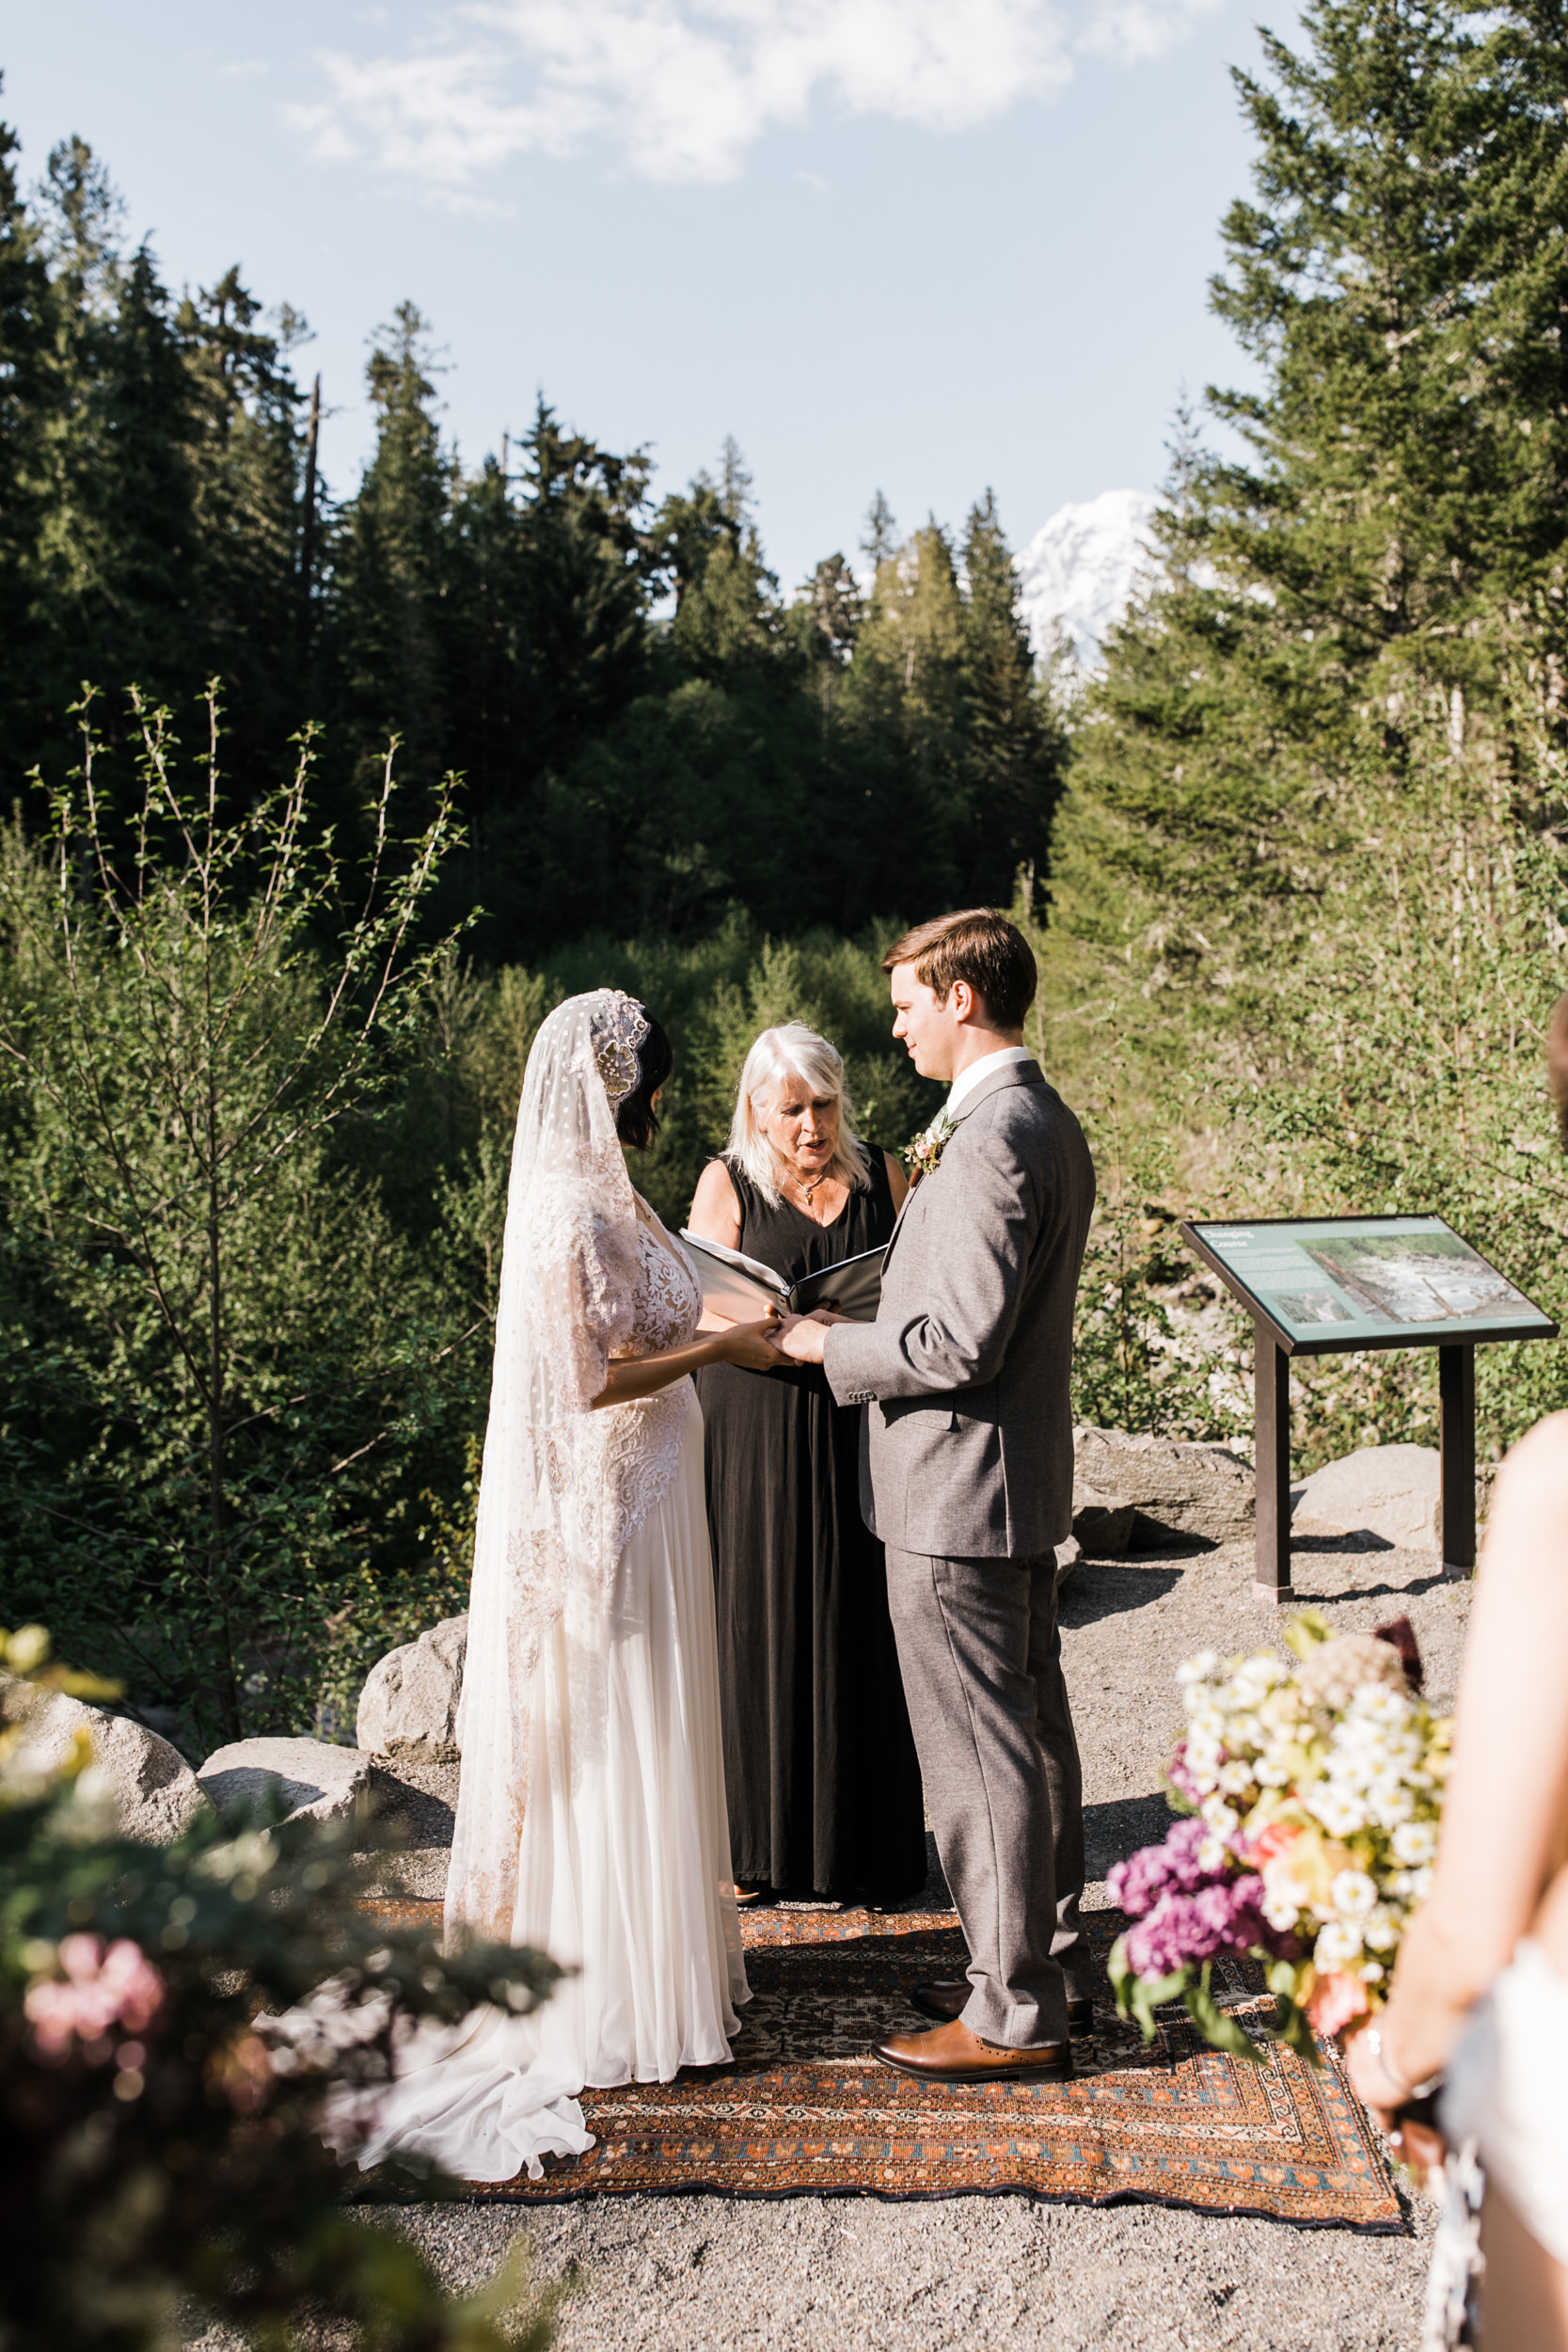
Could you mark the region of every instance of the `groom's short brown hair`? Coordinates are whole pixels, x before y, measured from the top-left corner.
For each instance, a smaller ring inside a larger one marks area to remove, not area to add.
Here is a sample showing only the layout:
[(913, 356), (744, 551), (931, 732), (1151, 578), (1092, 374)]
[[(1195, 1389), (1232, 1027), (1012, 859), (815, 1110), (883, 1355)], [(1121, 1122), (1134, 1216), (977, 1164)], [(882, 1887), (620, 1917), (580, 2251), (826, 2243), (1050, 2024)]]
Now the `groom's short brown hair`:
[(912, 965), (918, 979), (944, 1001), (955, 980), (964, 979), (983, 1004), (989, 1022), (998, 1030), (1021, 1029), (1037, 993), (1037, 976), (1034, 954), (1018, 928), (994, 911), (977, 908), (950, 914), (915, 927), (890, 946), (880, 963), (887, 974), (899, 964)]

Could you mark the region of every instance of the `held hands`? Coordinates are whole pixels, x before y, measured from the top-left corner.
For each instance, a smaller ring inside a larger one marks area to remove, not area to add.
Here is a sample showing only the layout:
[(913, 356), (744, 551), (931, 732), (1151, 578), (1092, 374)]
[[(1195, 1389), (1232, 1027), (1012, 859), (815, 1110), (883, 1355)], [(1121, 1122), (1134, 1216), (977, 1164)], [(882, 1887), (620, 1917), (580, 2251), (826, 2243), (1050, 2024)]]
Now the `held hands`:
[(784, 1326), (779, 1318), (770, 1317), (763, 1321), (732, 1325), (719, 1334), (718, 1359), (750, 1370), (767, 1372), (779, 1368), (782, 1359), (777, 1339)]
[(833, 1323), (848, 1320), (820, 1308), (807, 1316), (789, 1315), (783, 1318), (775, 1327), (778, 1349), (793, 1361), (820, 1365), (824, 1359), (826, 1330)]

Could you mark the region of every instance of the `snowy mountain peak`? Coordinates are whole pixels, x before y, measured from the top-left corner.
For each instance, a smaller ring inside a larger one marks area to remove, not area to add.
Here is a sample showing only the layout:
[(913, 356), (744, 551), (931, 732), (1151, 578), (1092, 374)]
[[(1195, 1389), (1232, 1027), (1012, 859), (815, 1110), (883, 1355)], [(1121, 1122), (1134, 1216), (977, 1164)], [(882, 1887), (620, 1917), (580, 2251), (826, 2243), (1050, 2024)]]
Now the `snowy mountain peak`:
[(1104, 636), (1124, 612), (1139, 573), (1150, 567), (1152, 557), (1148, 526), (1157, 503), (1152, 494), (1118, 488), (1088, 501), (1064, 505), (1040, 529), (1017, 559), (1022, 608), (1037, 658), (1050, 650), (1055, 623), (1060, 625), (1081, 667), (1098, 666)]

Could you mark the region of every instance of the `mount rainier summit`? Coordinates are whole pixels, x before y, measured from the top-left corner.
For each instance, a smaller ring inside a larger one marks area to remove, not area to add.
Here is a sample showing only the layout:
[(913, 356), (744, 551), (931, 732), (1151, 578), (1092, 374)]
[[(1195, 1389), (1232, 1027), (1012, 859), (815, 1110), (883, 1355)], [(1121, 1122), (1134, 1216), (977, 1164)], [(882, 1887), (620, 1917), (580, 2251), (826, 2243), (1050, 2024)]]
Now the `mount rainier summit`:
[(1080, 668), (1098, 666), (1104, 636), (1124, 612), (1139, 573), (1151, 568), (1153, 558), (1148, 526), (1157, 503), (1152, 494), (1130, 489), (1110, 490), (1090, 501), (1065, 504), (1044, 524), (1015, 560), (1020, 584), (1020, 605), (1037, 659), (1050, 652), (1055, 626), (1061, 627)]

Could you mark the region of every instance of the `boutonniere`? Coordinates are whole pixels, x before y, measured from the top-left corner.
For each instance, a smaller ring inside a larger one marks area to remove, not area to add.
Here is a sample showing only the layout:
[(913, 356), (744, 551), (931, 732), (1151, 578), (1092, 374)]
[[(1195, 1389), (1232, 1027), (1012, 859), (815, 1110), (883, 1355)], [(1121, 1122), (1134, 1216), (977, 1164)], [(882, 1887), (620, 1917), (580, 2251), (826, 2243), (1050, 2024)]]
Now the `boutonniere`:
[(956, 1130), (956, 1121), (944, 1108), (927, 1129), (913, 1139), (903, 1153), (911, 1171), (911, 1188), (935, 1170), (939, 1165), (946, 1143)]

